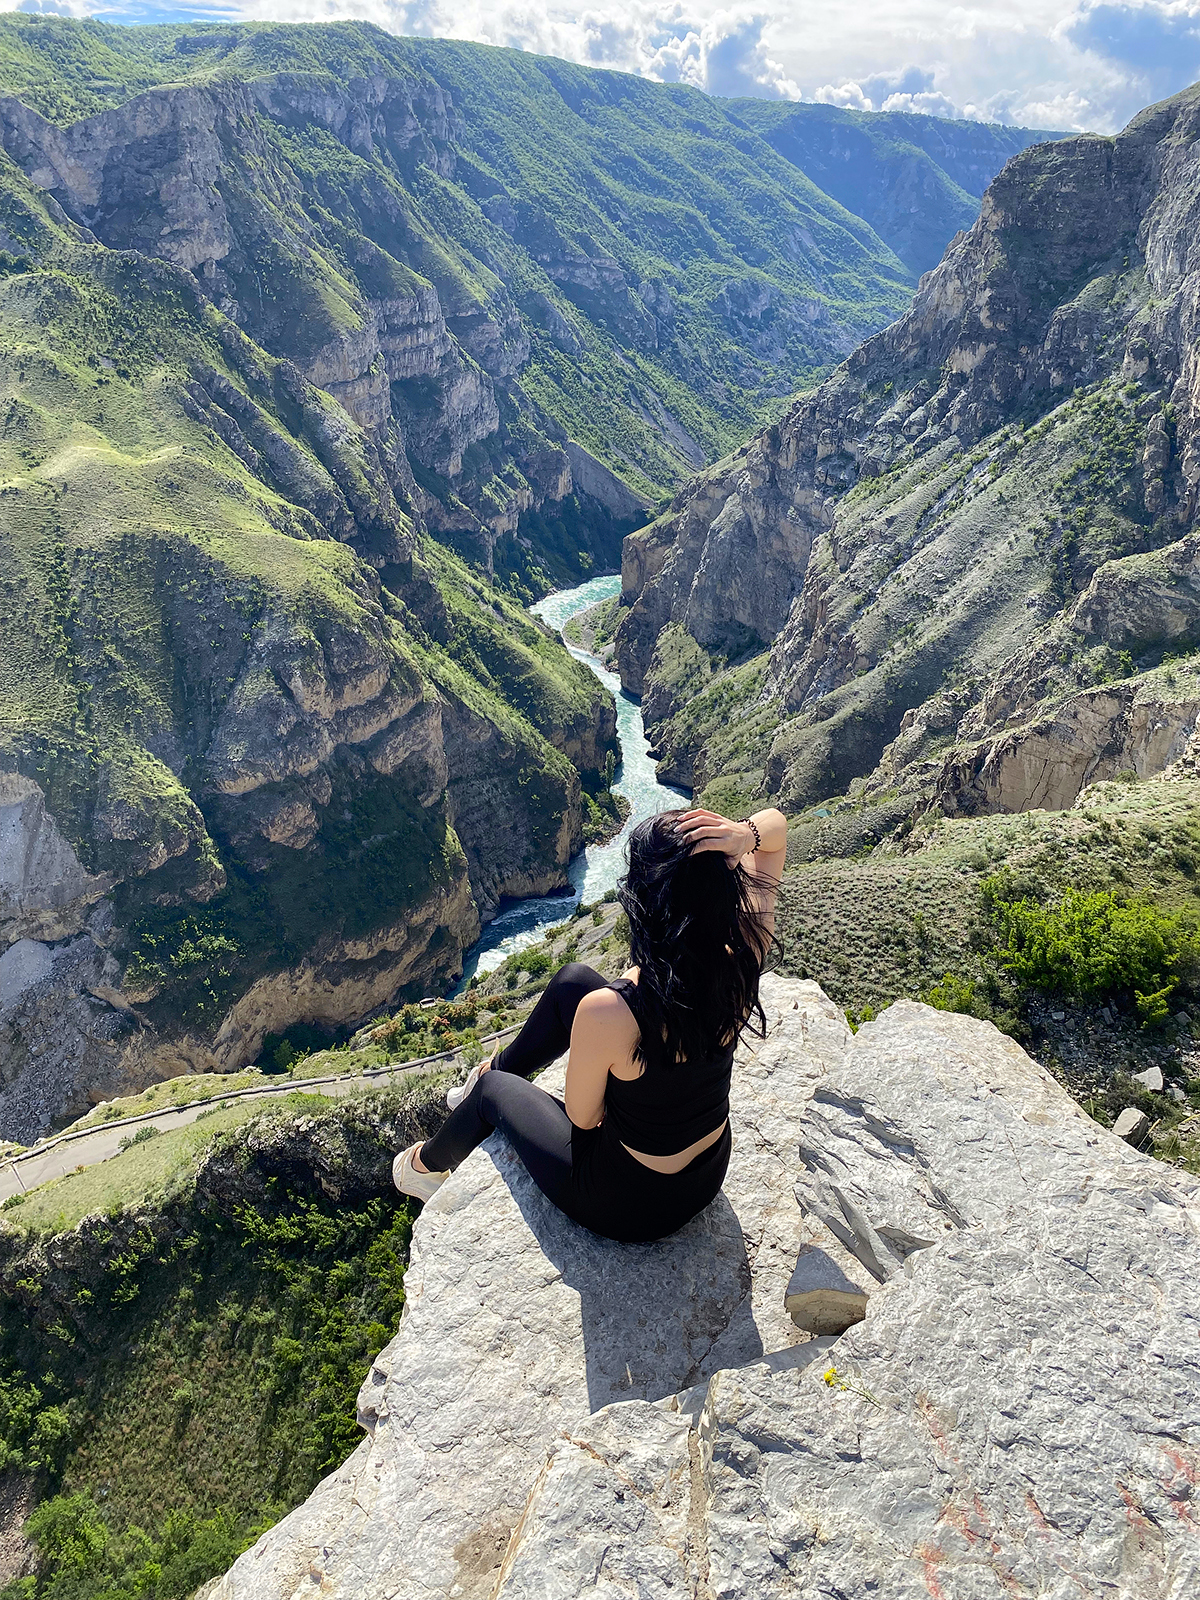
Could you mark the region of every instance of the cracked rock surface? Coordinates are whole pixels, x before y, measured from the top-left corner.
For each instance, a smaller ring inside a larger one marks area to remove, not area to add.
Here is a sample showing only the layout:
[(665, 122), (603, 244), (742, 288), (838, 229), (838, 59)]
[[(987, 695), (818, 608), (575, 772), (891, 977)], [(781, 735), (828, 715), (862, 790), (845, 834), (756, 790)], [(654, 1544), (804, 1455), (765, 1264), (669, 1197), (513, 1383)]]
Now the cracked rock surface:
[[(294, 1596), (658, 1599), (664, 1597), (1046, 1596), (1181, 1600), (1200, 1582), (1196, 1487), (1200, 1474), (1200, 1182), (1136, 1153), (1088, 1119), (1042, 1069), (990, 1025), (902, 1001), (854, 1035), (815, 984), (765, 979), (769, 1034), (740, 1051), (733, 1102), (734, 1155), (724, 1195), (673, 1240), (647, 1247), (600, 1242), (552, 1212), (498, 1137), (475, 1153), (426, 1209), (417, 1227), (402, 1329), (368, 1376), (359, 1405), (369, 1436), (346, 1464), (236, 1564), (214, 1592), (224, 1600), (288, 1600)], [(866, 1319), (839, 1337), (806, 1340), (782, 1309), (789, 1272), (803, 1245), (816, 1247), (869, 1294)]]

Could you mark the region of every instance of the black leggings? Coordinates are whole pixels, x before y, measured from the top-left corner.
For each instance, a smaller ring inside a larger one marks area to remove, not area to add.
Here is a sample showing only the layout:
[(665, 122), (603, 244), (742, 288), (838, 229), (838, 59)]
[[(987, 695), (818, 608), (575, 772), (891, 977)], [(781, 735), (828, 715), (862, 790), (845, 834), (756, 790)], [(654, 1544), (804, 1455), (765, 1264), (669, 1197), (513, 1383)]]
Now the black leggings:
[(491, 1069), (480, 1075), (473, 1090), (420, 1152), (423, 1164), (432, 1172), (453, 1169), (497, 1128), (505, 1133), (540, 1190), (563, 1212), (590, 1230), (612, 1239), (635, 1242), (662, 1238), (683, 1226), (715, 1197), (725, 1176), (731, 1145), (729, 1129), (678, 1174), (659, 1174), (635, 1159), (605, 1127), (587, 1130), (573, 1126), (562, 1102), (529, 1081), (529, 1077), (568, 1050), (575, 1011), (584, 995), (607, 984), (605, 978), (586, 965), (571, 962), (553, 977), (518, 1036), (494, 1057)]

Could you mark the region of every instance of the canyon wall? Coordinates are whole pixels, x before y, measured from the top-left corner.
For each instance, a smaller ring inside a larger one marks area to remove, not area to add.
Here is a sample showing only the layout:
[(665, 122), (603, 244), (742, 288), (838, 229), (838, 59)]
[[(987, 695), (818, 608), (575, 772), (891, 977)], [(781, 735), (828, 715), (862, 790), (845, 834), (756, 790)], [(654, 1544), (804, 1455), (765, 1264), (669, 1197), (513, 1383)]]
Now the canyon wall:
[[(776, 425), (684, 488), (663, 518), (625, 540), (625, 612), (616, 643), (624, 683), (645, 696), (651, 735), (674, 778), (702, 786), (721, 773), (739, 772), (743, 791), (806, 804), (862, 781), (874, 792), (910, 783), (912, 805), (998, 806), (1069, 802), (1092, 774), (1160, 769), (1185, 743), (1195, 712), (1170, 686), (1170, 659), (1198, 645), (1193, 526), (1200, 469), (1196, 327), (1200, 276), (1193, 243), (1200, 174), (1191, 151), (1200, 97), (1192, 90), (1142, 114), (1115, 140), (1086, 136), (1020, 152), (988, 188), (979, 218), (924, 278), (909, 313), (867, 342)], [(1045, 760), (1042, 739), (1078, 747), (1052, 784), (956, 778), (991, 758), (972, 751), (1026, 748), (1031, 771)], [(1132, 695), (1155, 728), (1153, 737), (1119, 729)]]

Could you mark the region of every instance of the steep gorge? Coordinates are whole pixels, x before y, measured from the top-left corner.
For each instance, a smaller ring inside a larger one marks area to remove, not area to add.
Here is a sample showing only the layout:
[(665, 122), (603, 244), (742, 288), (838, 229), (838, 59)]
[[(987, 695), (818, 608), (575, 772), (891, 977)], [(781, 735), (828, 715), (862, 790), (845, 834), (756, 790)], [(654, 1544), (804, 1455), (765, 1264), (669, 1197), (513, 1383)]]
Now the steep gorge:
[(1070, 802), (1086, 782), (1128, 770), (1144, 775), (1187, 753), (1196, 718), (1188, 674), (1181, 682), (1170, 660), (1198, 647), (1193, 524), (1200, 473), (1194, 224), (1200, 189), (1194, 142), (1200, 96), (1192, 90), (1142, 114), (1116, 139), (1085, 137), (1023, 151), (990, 186), (976, 225), (952, 244), (899, 323), (873, 338), (778, 423), (683, 490), (665, 516), (625, 542), (625, 603), (617, 644), (624, 683), (645, 695), (648, 725), (673, 777), (738, 798), (769, 791), (795, 807), (847, 791), (877, 807), (876, 829), (922, 809), (1012, 809)]
[[(332, 1029), (446, 983), (500, 898), (557, 888), (581, 839), (580, 785), (598, 789), (615, 740), (612, 706), (519, 601), (615, 562), (620, 537), (665, 495), (903, 305), (914, 273), (877, 232), (822, 191), (736, 111), (697, 92), (474, 46), (401, 40), (365, 25), (137, 28), (17, 16), (0, 19), (0, 632), (0, 1134), (26, 1141), (96, 1100), (168, 1073), (240, 1066), (296, 1022)], [(947, 124), (941, 142), (996, 166), (1035, 134)], [(929, 228), (948, 227), (973, 200), (934, 163)], [(882, 163), (931, 161), (899, 134), (930, 139), (920, 118), (878, 145)]]

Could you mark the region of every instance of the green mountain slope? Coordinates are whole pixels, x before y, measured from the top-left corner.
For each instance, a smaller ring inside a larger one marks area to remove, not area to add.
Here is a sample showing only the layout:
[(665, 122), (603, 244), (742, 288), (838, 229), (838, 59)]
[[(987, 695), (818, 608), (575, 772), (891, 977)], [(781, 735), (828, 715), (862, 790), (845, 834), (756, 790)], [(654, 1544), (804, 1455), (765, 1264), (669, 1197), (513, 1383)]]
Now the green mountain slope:
[(3, 824), (0, 1132), (28, 1141), (53, 1119), (165, 1073), (240, 1066), (295, 1023), (335, 1028), (443, 985), (498, 900), (558, 886), (588, 816), (599, 815), (614, 716), (593, 679), (519, 609), (518, 599), (615, 563), (620, 540), (698, 462), (722, 450), (905, 302), (912, 274), (868, 226), (820, 190), (725, 105), (693, 91), (485, 47), (399, 39), (367, 25), (133, 28), (17, 15), (0, 19), (0, 808)]
[[(863, 134), (875, 184), (910, 160), (916, 146), (886, 126), (823, 108), (820, 122), (793, 118), (782, 155), (754, 121), (763, 114), (686, 88), (471, 44), (400, 39), (367, 25), (119, 28), (52, 18), (0, 20), (0, 82), (83, 147), (107, 143), (132, 152), (139, 179), (105, 170), (93, 196), (51, 183), (55, 196), (106, 243), (168, 254), (208, 273), (238, 306), (238, 320), (273, 350), (295, 356), (318, 383), (329, 380), (369, 412), (369, 348), (358, 349), (374, 303), (433, 286), (462, 359), (423, 363), (432, 389), (395, 407), (424, 492), (438, 500), (437, 519), (463, 536), (479, 521), (496, 536), (533, 501), (558, 497), (525, 468), (538, 446), (574, 438), (652, 503), (693, 467), (726, 451), (775, 406), (901, 310), (916, 275), (861, 218), (804, 176), (797, 144)], [(147, 198), (145, 176), (198, 145), (195, 126), (163, 114), (163, 95), (183, 85), (224, 105), (237, 135), (222, 134), (220, 112), (200, 115), (218, 136), (216, 185), (235, 248), (200, 238), (195, 205), (167, 217)], [(984, 178), (1033, 135), (949, 124), (942, 138), (964, 171), (983, 149)], [(913, 200), (934, 209), (921, 237), (934, 249), (969, 218), (969, 202), (931, 191)], [(26, 126), (5, 141), (22, 162), (27, 137), (53, 157), (54, 139)], [(450, 411), (461, 439), (447, 451), (431, 444)], [(234, 111), (226, 99), (235, 87), (251, 89)]]
[(28, 1141), (51, 1116), (82, 1108), (89, 1092), (195, 1065), (254, 1059), (263, 1035), (301, 1020), (348, 1023), (403, 988), (443, 983), (498, 897), (555, 885), (581, 839), (580, 773), (597, 781), (613, 739), (614, 713), (594, 679), (505, 595), (415, 528), (394, 497), (383, 453), (331, 398), (255, 345), (202, 296), (190, 274), (137, 254), (109, 252), (60, 220), (5, 157), (0, 172), (0, 219), (7, 248), (0, 280), (0, 631), (0, 798), (6, 830), (0, 920), (5, 946), (24, 940), (0, 1017), (5, 1131)]
[(914, 274), (920, 274), (935, 267), (952, 235), (974, 223), (984, 189), (1007, 160), (1025, 147), (1061, 136), (995, 124), (956, 122), (916, 113), (863, 113), (820, 105), (757, 100), (732, 101), (730, 109), (821, 189), (854, 214), (863, 218)]

